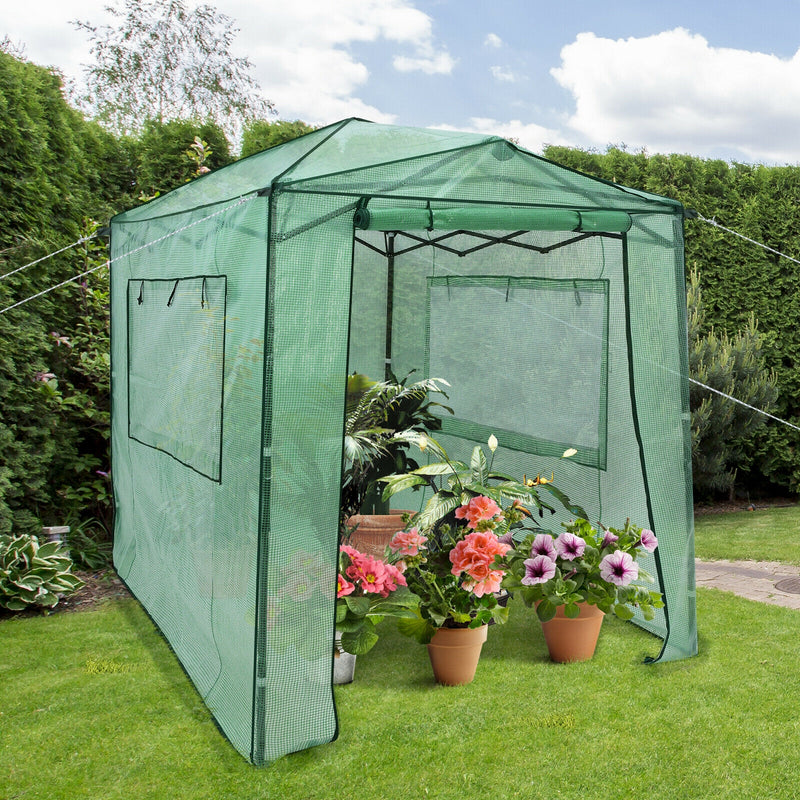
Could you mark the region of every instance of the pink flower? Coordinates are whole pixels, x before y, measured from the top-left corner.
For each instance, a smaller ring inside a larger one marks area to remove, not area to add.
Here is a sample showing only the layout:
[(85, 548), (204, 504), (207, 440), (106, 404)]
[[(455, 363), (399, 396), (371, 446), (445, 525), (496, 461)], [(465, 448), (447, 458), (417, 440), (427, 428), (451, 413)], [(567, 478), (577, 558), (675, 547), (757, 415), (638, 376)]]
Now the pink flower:
[(462, 588), (473, 593), (476, 597), (481, 597), (485, 594), (493, 593), (499, 591), (501, 587), (501, 583), (504, 573), (500, 570), (488, 571), (486, 577), (481, 580), (465, 580), (462, 584)]
[(339, 573), (337, 583), (337, 599), (350, 594), (354, 591), (355, 585), (347, 580)]
[(646, 529), (641, 530), (641, 536), (640, 541), (643, 548), (648, 552), (652, 552), (657, 548), (658, 544), (657, 538), (652, 530)]
[(385, 563), (370, 556), (356, 552), (356, 557), (351, 556), (352, 562), (345, 572), (347, 577), (351, 579), (360, 589), (367, 593), (383, 593), (387, 576)]
[(476, 529), (480, 521), (490, 520), (496, 516), (502, 520), (502, 510), (495, 501), (488, 497), (484, 496), (479, 496), (471, 499), (469, 503), (458, 508), (455, 512), (456, 519), (468, 519), (468, 528)]
[(615, 534), (610, 531), (605, 531), (603, 539), (601, 545), (601, 549), (602, 549), (618, 541), (619, 537)]
[(536, 535), (532, 544), (530, 554), (531, 558), (538, 556), (544, 556), (553, 561), (556, 560), (557, 554), (552, 536), (546, 533), (540, 533)]
[[(354, 588), (366, 594), (379, 594), (384, 598), (401, 586), (408, 585), (401, 569), (371, 556), (364, 554), (349, 546), (343, 544), (340, 549), (347, 555), (351, 563), (345, 570), (345, 575), (354, 583)], [(341, 575), (339, 581), (343, 580)]]
[(566, 532), (559, 535), (555, 541), (554, 546), (558, 556), (566, 560), (574, 560), (582, 556), (586, 546), (586, 542), (580, 537), (570, 533)]
[(387, 563), (385, 565), (385, 577), (381, 594), (385, 599), (391, 592), (396, 590), (400, 586), (407, 586), (406, 579), (401, 570), (395, 566)]
[(453, 566), (450, 572), (456, 576), (465, 571), (474, 581), (483, 581), (487, 579), (496, 556), (503, 556), (511, 549), (510, 545), (502, 543), (491, 531), (477, 531), (469, 534), (450, 551), (449, 557)]
[(362, 555), (359, 551), (352, 547), (348, 545), (342, 544), (340, 547), (340, 551), (346, 554), (351, 560), (355, 557), (358, 557)]
[(538, 555), (533, 558), (525, 560), (524, 564), (526, 572), (525, 577), (521, 578), (521, 583), (525, 585), (533, 585), (546, 582), (555, 576), (556, 570), (556, 566), (555, 562), (545, 555)]
[(418, 556), (420, 548), (424, 548), (427, 537), (420, 534), (416, 526), (407, 531), (398, 531), (392, 538), (389, 544), (390, 549), (395, 553), (399, 553), (405, 556)]
[(629, 553), (619, 550), (603, 557), (600, 563), (600, 574), (602, 579), (620, 586), (626, 586), (634, 580), (638, 578), (638, 565)]

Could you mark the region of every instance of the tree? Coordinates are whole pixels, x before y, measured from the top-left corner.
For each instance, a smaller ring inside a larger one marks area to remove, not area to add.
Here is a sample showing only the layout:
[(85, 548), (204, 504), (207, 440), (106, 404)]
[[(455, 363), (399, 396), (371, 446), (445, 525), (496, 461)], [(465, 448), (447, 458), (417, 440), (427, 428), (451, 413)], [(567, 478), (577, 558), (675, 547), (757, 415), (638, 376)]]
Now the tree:
[[(698, 274), (695, 269), (690, 271), (687, 292), (689, 335), (689, 372), (694, 380), (737, 398), (752, 406), (769, 412), (773, 410), (778, 396), (776, 374), (766, 369), (764, 354), (766, 336), (759, 332), (755, 317), (751, 314), (745, 328), (730, 338), (725, 332), (718, 334), (713, 327), (704, 331), (705, 317)], [(754, 411), (693, 383), (690, 388), (690, 394), (693, 477), (695, 489), (701, 494), (729, 493), (733, 497), (737, 473), (750, 471), (757, 449), (757, 434), (765, 425), (765, 417)]]
[(182, 0), (123, 0), (123, 9), (111, 6), (105, 9), (116, 21), (116, 25), (94, 26), (88, 22), (74, 21), (73, 25), (87, 33), (92, 43), (91, 52), (95, 62), (86, 68), (86, 92), (78, 98), (83, 108), (112, 130), (121, 134), (136, 134), (148, 119), (161, 123), (175, 119), (216, 122), (232, 138), (237, 139), (244, 121), (274, 113), (273, 105), (261, 95), (259, 85), (251, 75), (252, 64), (249, 59), (232, 55), (231, 46), (237, 32), (232, 19), (204, 3), (191, 11)]

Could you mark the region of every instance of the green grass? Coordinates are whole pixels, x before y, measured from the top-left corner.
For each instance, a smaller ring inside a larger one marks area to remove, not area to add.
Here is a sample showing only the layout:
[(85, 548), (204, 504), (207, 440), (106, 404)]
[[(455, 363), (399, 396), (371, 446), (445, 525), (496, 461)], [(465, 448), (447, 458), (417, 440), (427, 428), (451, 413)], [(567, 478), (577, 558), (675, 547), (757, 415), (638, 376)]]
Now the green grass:
[(755, 603), (711, 590), (698, 591), (700, 655), (690, 660), (647, 666), (642, 658), (658, 651), (658, 641), (635, 626), (606, 618), (595, 658), (581, 665), (550, 664), (533, 612), (513, 603), (510, 623), (490, 630), (474, 683), (449, 689), (434, 685), (425, 649), (400, 635), (390, 626), (372, 653), (359, 658), (355, 683), (336, 689), (341, 733), (337, 742), (283, 758), (263, 769), (250, 766), (226, 742), (161, 636), (134, 601), (115, 601), (92, 611), (0, 622), (0, 799), (5, 800), (115, 799), (136, 800), (340, 800), (354, 797), (381, 800), (548, 798), (583, 800), (649, 798), (734, 800), (793, 797), (800, 774), (800, 727), (796, 699), (800, 694), (800, 637), (796, 636), (797, 611)]
[(695, 517), (695, 550), (697, 557), (707, 560), (717, 559), (778, 561), (800, 565), (800, 505), (782, 508), (701, 515)]

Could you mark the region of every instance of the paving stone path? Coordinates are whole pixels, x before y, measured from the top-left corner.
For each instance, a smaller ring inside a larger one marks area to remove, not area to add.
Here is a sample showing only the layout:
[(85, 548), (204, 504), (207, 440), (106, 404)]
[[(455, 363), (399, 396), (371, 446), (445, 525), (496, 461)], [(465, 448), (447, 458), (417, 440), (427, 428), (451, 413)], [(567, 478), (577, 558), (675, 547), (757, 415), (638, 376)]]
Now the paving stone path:
[(710, 587), (732, 592), (748, 599), (783, 606), (800, 610), (800, 567), (785, 564), (778, 562), (754, 561), (701, 561), (697, 559), (695, 563), (696, 586)]

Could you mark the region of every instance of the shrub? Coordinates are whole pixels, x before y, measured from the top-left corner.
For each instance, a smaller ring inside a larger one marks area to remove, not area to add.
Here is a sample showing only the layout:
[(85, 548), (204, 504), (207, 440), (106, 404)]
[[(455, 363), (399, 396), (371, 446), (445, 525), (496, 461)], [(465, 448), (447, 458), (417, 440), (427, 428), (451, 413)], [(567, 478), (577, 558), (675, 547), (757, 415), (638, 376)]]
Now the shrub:
[(0, 606), (12, 611), (20, 611), (32, 606), (51, 608), (59, 602), (59, 595), (71, 593), (82, 587), (84, 582), (70, 571), (74, 563), (58, 541), (41, 545), (35, 536), (22, 534), (17, 535), (0, 535)]

